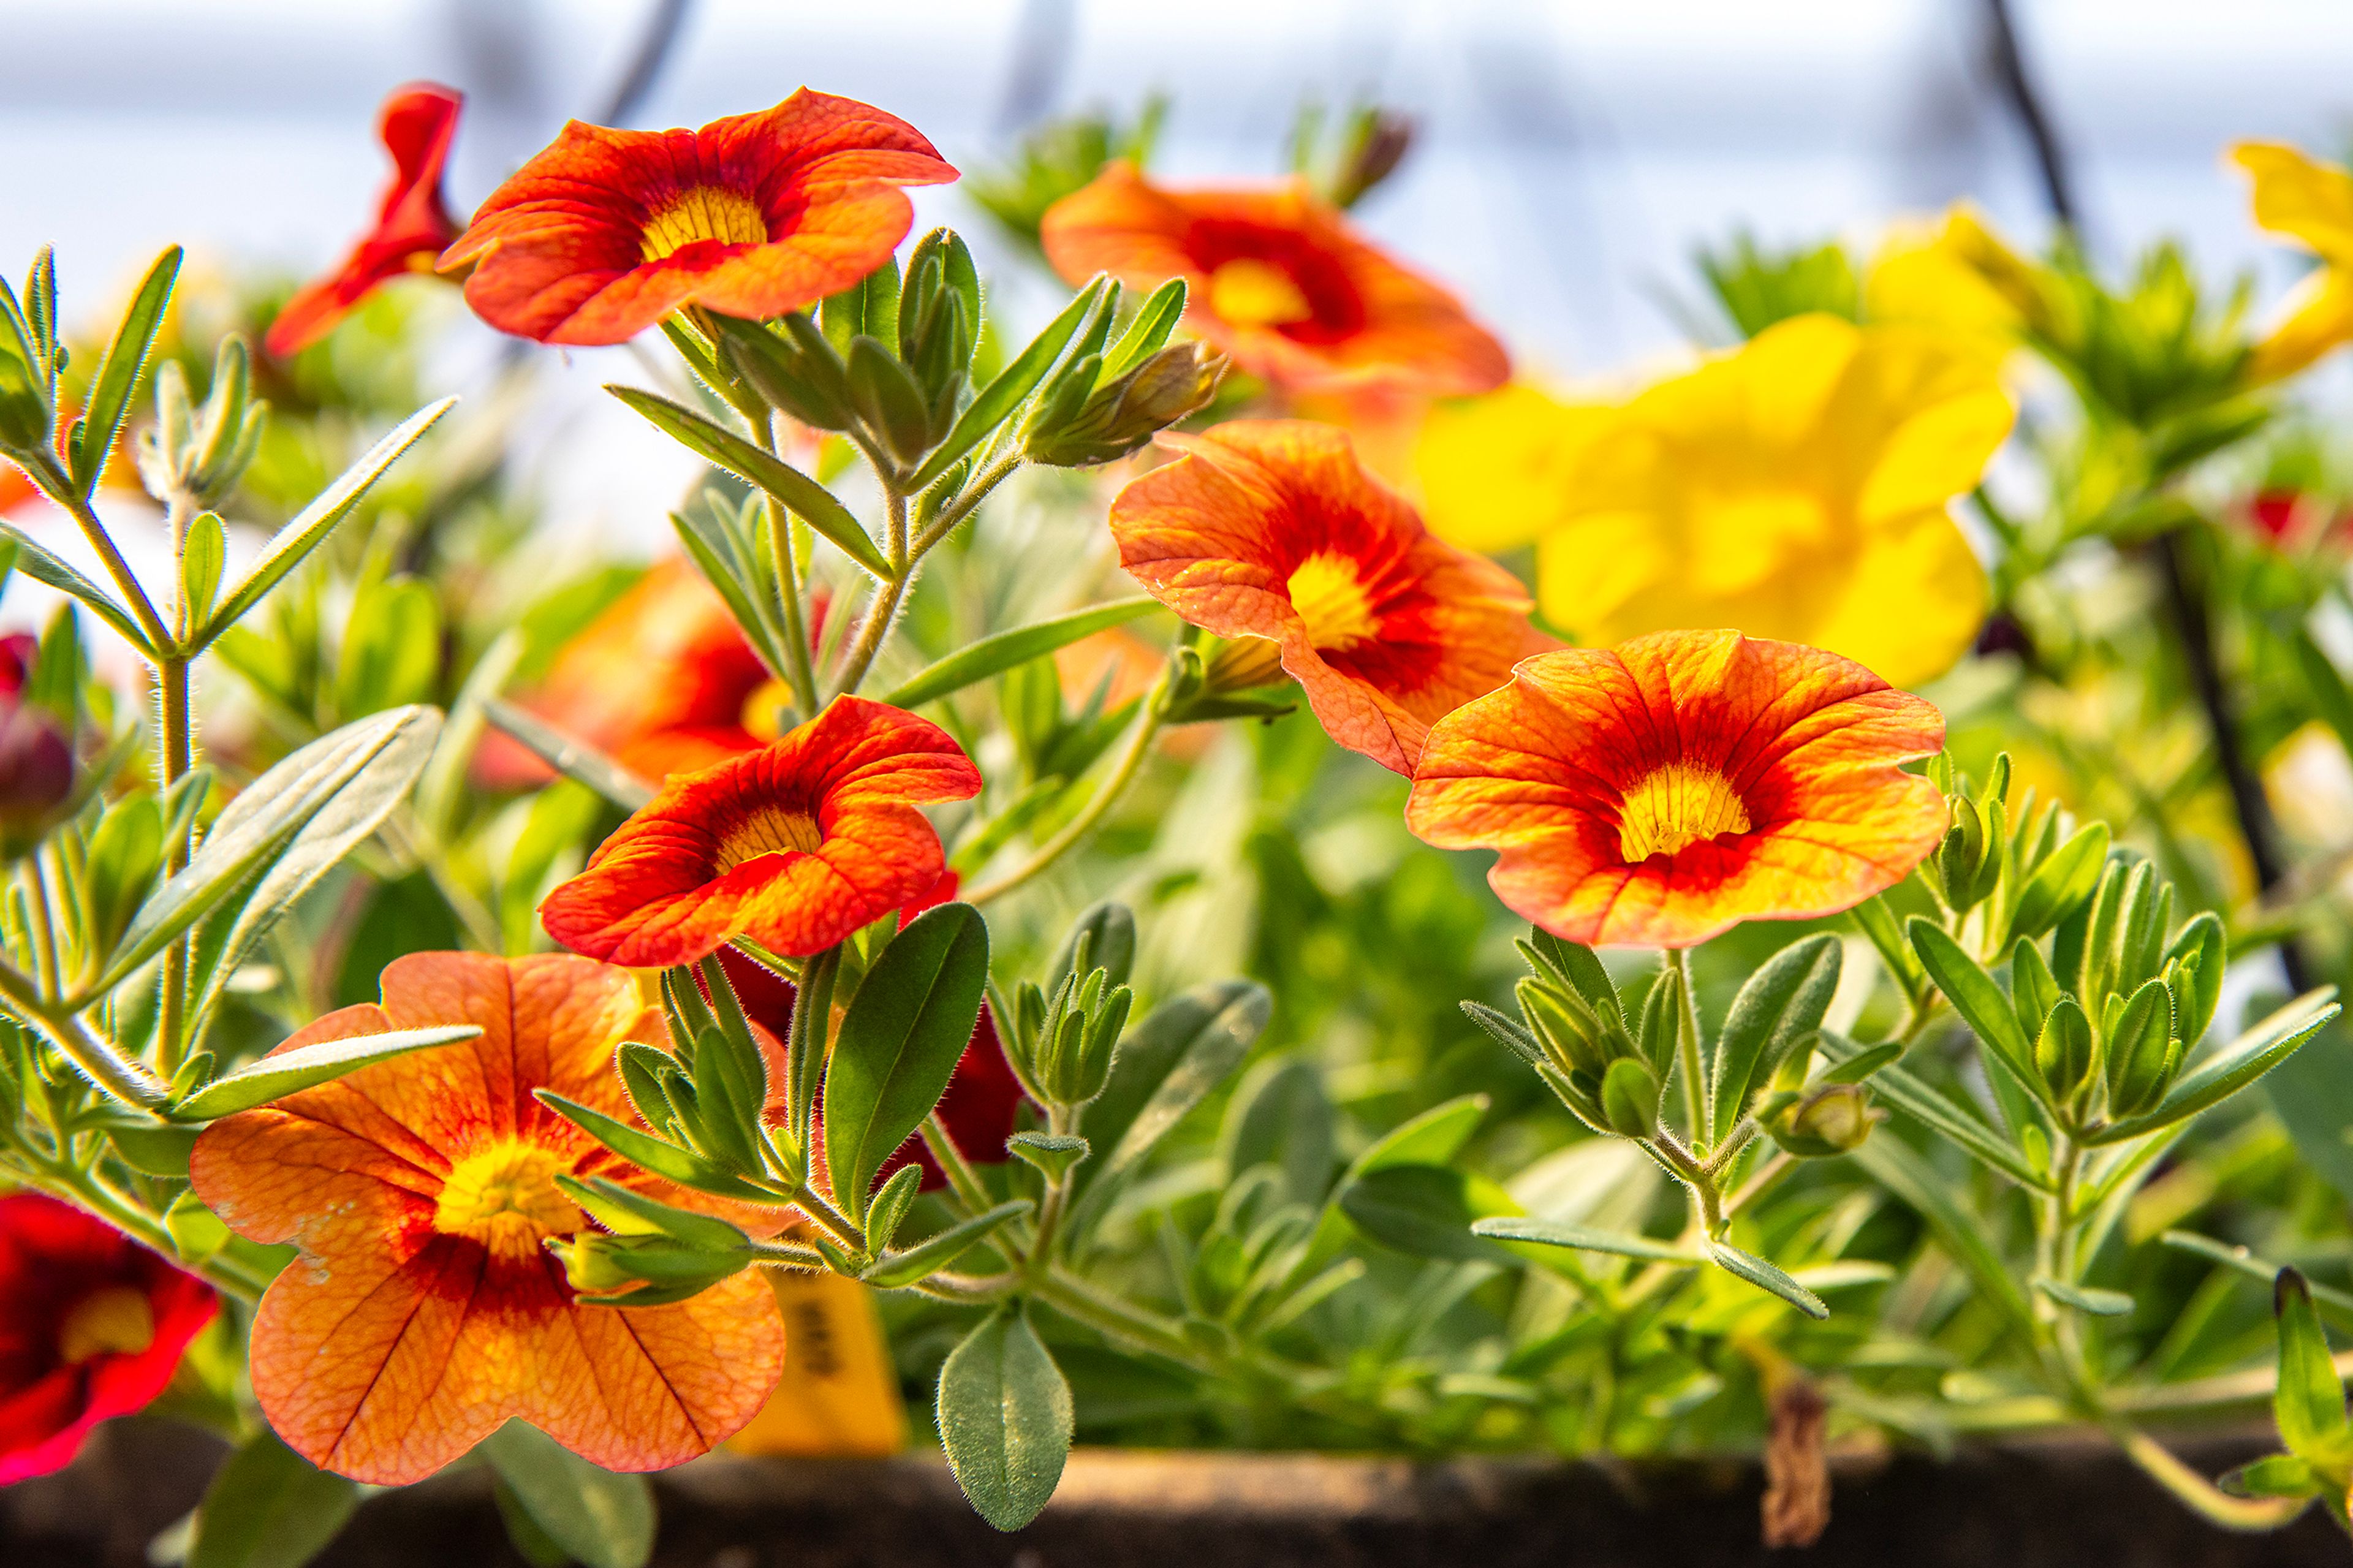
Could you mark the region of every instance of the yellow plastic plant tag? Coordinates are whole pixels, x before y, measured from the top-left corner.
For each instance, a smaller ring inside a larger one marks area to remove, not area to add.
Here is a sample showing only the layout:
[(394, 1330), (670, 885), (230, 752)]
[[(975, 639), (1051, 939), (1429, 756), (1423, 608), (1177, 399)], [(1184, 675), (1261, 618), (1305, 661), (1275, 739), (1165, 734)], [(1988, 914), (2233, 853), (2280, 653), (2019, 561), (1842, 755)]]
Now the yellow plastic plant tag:
[(839, 1275), (770, 1271), (787, 1330), (784, 1374), (765, 1407), (726, 1447), (740, 1454), (802, 1457), (882, 1457), (899, 1452), (907, 1443), (907, 1423), (888, 1350), (866, 1286)]

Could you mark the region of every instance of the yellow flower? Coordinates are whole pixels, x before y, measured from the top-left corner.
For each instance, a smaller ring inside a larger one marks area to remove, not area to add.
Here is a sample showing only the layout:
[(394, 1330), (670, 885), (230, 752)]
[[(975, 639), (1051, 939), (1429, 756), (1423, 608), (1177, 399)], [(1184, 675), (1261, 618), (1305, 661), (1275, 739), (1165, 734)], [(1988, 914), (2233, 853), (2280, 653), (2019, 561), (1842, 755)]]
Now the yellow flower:
[(1455, 413), (1464, 422), (1483, 412), (1485, 431), (1440, 422), (1423, 439), (1421, 472), (1433, 526), (1450, 539), (1494, 546), (1538, 534), (1539, 603), (1550, 621), (1588, 645), (1607, 645), (1662, 629), (1719, 627), (1826, 648), (1858, 661), (1897, 686), (1915, 685), (1946, 670), (1969, 645), (1987, 609), (1986, 576), (1947, 505), (1974, 486), (2010, 427), (2012, 411), (1990, 363), (1940, 333), (1897, 326), (1862, 328), (1832, 316), (1810, 314), (1775, 325), (1739, 349), (1659, 384), (1607, 413), (1541, 405), (1529, 395)]
[(2353, 171), (2311, 159), (2292, 146), (2249, 142), (2232, 147), (2230, 159), (2252, 177), (2253, 216), (2260, 227), (2303, 241), (2323, 263), (2290, 295), (2278, 325), (2254, 348), (2246, 374), (2258, 384), (2296, 373), (2353, 337)]
[(1864, 319), (1876, 323), (1905, 324), (1946, 331), (1998, 362), (2006, 357), (2025, 330), (2048, 323), (2051, 312), (2042, 269), (2021, 256), (1989, 227), (1973, 204), (1957, 203), (1933, 226), (1916, 222), (1896, 226), (1888, 234), (1866, 277), (1863, 297)]

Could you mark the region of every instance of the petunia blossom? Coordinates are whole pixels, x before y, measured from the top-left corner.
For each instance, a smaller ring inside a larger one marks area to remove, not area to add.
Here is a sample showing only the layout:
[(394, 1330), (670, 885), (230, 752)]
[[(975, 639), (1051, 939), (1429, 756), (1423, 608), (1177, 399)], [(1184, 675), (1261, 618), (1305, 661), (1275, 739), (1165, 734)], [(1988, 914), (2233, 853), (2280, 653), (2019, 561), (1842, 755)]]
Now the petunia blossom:
[(1518, 580), (1496, 564), (1431, 536), (1409, 504), (1363, 469), (1345, 434), (1324, 425), (1288, 421), (1231, 421), (1198, 437), (1163, 437), (1183, 457), (1130, 483), (1113, 501), (1110, 519), (1124, 568), (1181, 616), (1222, 637), (1265, 638), (1331, 737), (1400, 773), (1411, 773), (1430, 721), (1504, 682), (1515, 660), (1543, 644), (1528, 626), (1529, 601)]
[(2269, 333), (2254, 345), (2247, 369), (2248, 380), (2261, 384), (2295, 374), (2353, 339), (2353, 169), (2312, 158), (2291, 145), (2247, 142), (2232, 148), (2229, 158), (2252, 179), (2253, 216), (2262, 228), (2300, 241), (2321, 263), (2295, 289)]
[(435, 83), (416, 83), (396, 90), (385, 100), (378, 115), (378, 136), (394, 161), (395, 174), (380, 196), (375, 222), (332, 271), (301, 289), (277, 315), (263, 341), (268, 353), (283, 358), (320, 340), (370, 293), (385, 281), (410, 272), (431, 273), (438, 255), (456, 238), (459, 230), (445, 207), (441, 189), (443, 172), (456, 132), (463, 95)]
[(1507, 352), (1445, 289), (1389, 258), (1299, 181), (1257, 188), (1177, 190), (1151, 184), (1132, 164), (1120, 161), (1045, 213), (1039, 240), (1057, 271), (1074, 283), (1101, 271), (1139, 289), (1180, 278), (1189, 286), (1186, 322), (1246, 372), (1289, 394), (1384, 390), (1442, 396), (1483, 392), (1504, 384), (1510, 372)]
[(43, 1194), (18, 1193), (0, 1197), (0, 1486), (52, 1472), (70, 1463), (91, 1429), (103, 1420), (142, 1409), (165, 1389), (192, 1338), (212, 1320), (218, 1305), (212, 1288), (96, 1218)]
[(877, 108), (803, 89), (768, 110), (721, 119), (694, 131), (632, 132), (573, 121), (491, 195), (438, 263), (446, 272), (471, 267), (465, 297), (482, 320), (507, 332), (554, 344), (620, 343), (690, 303), (738, 318), (768, 319), (805, 308), (854, 283), (885, 261), (912, 226), (913, 208), (901, 186), (951, 182), (958, 174), (913, 127)]
[(596, 1465), (625, 1471), (667, 1468), (706, 1451), (753, 1417), (781, 1373), (785, 1333), (773, 1294), (756, 1270), (737, 1275), (677, 1304), (625, 1310), (582, 1304), (543, 1242), (589, 1226), (554, 1178), (604, 1176), (671, 1203), (686, 1194), (622, 1161), (533, 1098), (543, 1088), (636, 1125), (614, 1064), (622, 1041), (665, 1042), (660, 1013), (646, 1006), (629, 973), (564, 953), (506, 958), (429, 952), (398, 958), (382, 975), (383, 1001), (326, 1014), (279, 1049), (395, 1030), (467, 1023), (483, 1029), (477, 1039), (402, 1056), (213, 1124), (197, 1140), (190, 1170), (196, 1194), (242, 1235), (301, 1249), (263, 1296), (251, 1332), (254, 1394), (278, 1435), (319, 1467), (373, 1484), (405, 1485), (455, 1460), (512, 1417), (530, 1422)]
[(1746, 920), (1815, 918), (1841, 911), (1903, 879), (1942, 839), (1947, 810), (1936, 786), (1898, 765), (1942, 745), (1944, 722), (1935, 708), (1843, 658), (1800, 645), (1748, 638), (1735, 631), (1676, 632), (1641, 637), (1610, 649), (1562, 649), (1525, 660), (1507, 687), (1466, 705), (1433, 727), (1408, 805), (1408, 827), (1439, 847), (1498, 849), (1489, 881), (1508, 908), (1559, 937), (1589, 944), (1688, 948)]
[(693, 963), (742, 935), (786, 956), (816, 953), (934, 888), (945, 866), (939, 837), (917, 806), (973, 797), (982, 785), (979, 773), (948, 733), (926, 720), (871, 700), (845, 696), (774, 743), (693, 773), (673, 774), (659, 794), (599, 847), (582, 874), (557, 888), (539, 907), (548, 934), (574, 951), (638, 968)]

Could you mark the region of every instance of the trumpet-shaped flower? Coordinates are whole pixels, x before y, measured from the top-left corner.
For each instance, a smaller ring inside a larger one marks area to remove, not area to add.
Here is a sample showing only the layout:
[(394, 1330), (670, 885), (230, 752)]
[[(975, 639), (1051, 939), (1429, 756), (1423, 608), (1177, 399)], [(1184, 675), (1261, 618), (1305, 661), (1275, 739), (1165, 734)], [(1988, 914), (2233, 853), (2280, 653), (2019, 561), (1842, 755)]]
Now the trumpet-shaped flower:
[(407, 954), (384, 972), (382, 1004), (346, 1007), (318, 1019), (279, 1049), (407, 1028), (467, 1023), (484, 1031), (474, 1040), (401, 1056), (213, 1124), (197, 1140), (190, 1171), (197, 1195), (242, 1235), (301, 1249), (263, 1296), (251, 1332), (251, 1381), (265, 1415), (286, 1443), (322, 1468), (372, 1483), (404, 1485), (441, 1468), (513, 1416), (529, 1422), (597, 1465), (626, 1471), (666, 1468), (704, 1452), (753, 1417), (780, 1374), (785, 1334), (773, 1294), (756, 1270), (736, 1275), (678, 1304), (625, 1310), (582, 1304), (545, 1241), (590, 1227), (554, 1178), (603, 1176), (670, 1202), (679, 1191), (626, 1163), (533, 1098), (543, 1088), (636, 1125), (614, 1064), (621, 1042), (666, 1040), (659, 1013), (645, 1006), (628, 973), (563, 953), (505, 960), (470, 953)]
[(556, 889), (540, 906), (550, 936), (578, 952), (637, 968), (693, 963), (743, 934), (784, 955), (815, 954), (934, 887), (945, 865), (937, 834), (917, 806), (976, 795), (981, 777), (954, 740), (930, 721), (871, 700), (846, 696), (770, 746), (736, 756), (699, 773), (678, 774), (599, 847), (582, 874)]
[(720, 119), (695, 131), (631, 132), (574, 122), (490, 196), (439, 261), (443, 271), (471, 268), (465, 296), (480, 317), (502, 331), (556, 344), (620, 343), (690, 303), (739, 318), (772, 319), (808, 306), (856, 282), (886, 260), (912, 226), (913, 207), (901, 186), (950, 182), (957, 173), (913, 127), (870, 105), (803, 89), (767, 111)]
[(1298, 180), (1272, 187), (1177, 191), (1153, 184), (1131, 164), (1121, 161), (1047, 211), (1039, 233), (1046, 255), (1065, 279), (1075, 283), (1101, 270), (1136, 289), (1182, 278), (1189, 287), (1186, 321), (1242, 369), (1289, 394), (1388, 389), (1436, 395), (1483, 392), (1502, 384), (1510, 373), (1506, 352), (1445, 289), (1388, 258)]
[(2293, 374), (2353, 338), (2353, 171), (2311, 158), (2291, 146), (2249, 142), (2232, 148), (2231, 159), (2253, 179), (2253, 217), (2263, 228), (2300, 240), (2323, 264), (2298, 285), (2272, 331), (2255, 346), (2246, 372), (2251, 381), (2264, 382)]
[[(765, 737), (754, 729), (755, 699), (774, 688), (774, 679), (745, 639), (724, 602), (690, 562), (677, 556), (659, 563), (571, 639), (523, 705), (567, 734), (596, 747), (649, 781), (702, 769), (776, 738), (772, 722)], [(522, 787), (545, 783), (552, 773), (519, 744), (496, 733), (485, 737), (475, 764), (476, 776), (491, 787)]]
[(2022, 257), (2001, 237), (1971, 203), (1956, 203), (1933, 225), (1905, 224), (1893, 229), (1873, 260), (1862, 289), (1866, 321), (1926, 329), (1942, 333), (1952, 346), (2000, 363), (2030, 330), (2048, 330), (2056, 323), (2049, 271)]
[(1947, 810), (1936, 786), (1897, 765), (1942, 745), (1943, 720), (1926, 701), (1893, 689), (1861, 665), (1819, 649), (1715, 631), (1654, 633), (1609, 649), (1563, 649), (1523, 661), (1508, 687), (1468, 704), (1433, 726), (1407, 808), (1409, 828), (1439, 847), (1498, 849), (1489, 880), (1506, 906), (1561, 938), (1594, 945), (1692, 946), (1745, 920), (1812, 918), (1841, 911), (1903, 879), (1942, 839)]
[(378, 116), (378, 136), (394, 161), (395, 174), (380, 197), (375, 223), (332, 272), (300, 289), (279, 313), (263, 340), (269, 353), (283, 358), (324, 337), (352, 310), (382, 283), (412, 271), (431, 274), (437, 256), (457, 237), (459, 230), (444, 205), (441, 191), (443, 171), (455, 134), (463, 96), (438, 84), (418, 83), (396, 90), (385, 100)]
[[(1947, 506), (1975, 485), (2010, 426), (2011, 408), (1992, 365), (1936, 334), (1898, 327), (1867, 328), (1816, 314), (1777, 323), (1735, 352), (1650, 387), (1583, 437), (1539, 542), (1538, 597), (1548, 619), (1590, 646), (1668, 628), (1714, 625), (1829, 648), (1908, 687), (1942, 672), (1971, 644), (1988, 605), (1984, 573)], [(1453, 478), (1424, 470), (1433, 511), (1454, 519), (1526, 501), (1507, 486), (1489, 503), (1475, 465), (1459, 463)]]
[(1531, 384), (1515, 384), (1482, 397), (1434, 405), (1422, 420), (1414, 440), (1411, 466), (1422, 493), (1422, 510), (1431, 531), (1466, 550), (1496, 552), (1531, 543), (1561, 521), (1569, 509), (1578, 467), (1594, 437), (1608, 428), (1612, 412), (1607, 405), (1567, 403)]
[(96, 1218), (41, 1194), (19, 1193), (0, 1197), (0, 1486), (55, 1471), (71, 1461), (90, 1430), (102, 1420), (139, 1410), (161, 1394), (172, 1378), (188, 1342), (214, 1317), (217, 1303), (211, 1288)]
[(1411, 773), (1430, 722), (1504, 681), (1514, 661), (1542, 644), (1528, 626), (1525, 591), (1506, 570), (1430, 535), (1409, 505), (1362, 468), (1345, 433), (1321, 424), (1288, 421), (1232, 421), (1198, 437), (1163, 437), (1184, 456), (1129, 484), (1113, 501), (1110, 517), (1123, 567), (1185, 619), (1223, 637), (1265, 638), (1331, 737), (1400, 773)]

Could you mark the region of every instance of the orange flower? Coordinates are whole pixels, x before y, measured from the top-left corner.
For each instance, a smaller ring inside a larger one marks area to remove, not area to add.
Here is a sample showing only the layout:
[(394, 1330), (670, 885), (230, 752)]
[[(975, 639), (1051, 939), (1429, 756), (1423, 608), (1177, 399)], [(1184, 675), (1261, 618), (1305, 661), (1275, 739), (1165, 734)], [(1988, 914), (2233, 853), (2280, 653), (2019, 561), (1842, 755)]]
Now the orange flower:
[(1640, 637), (1611, 649), (1562, 649), (1525, 661), (1509, 687), (1470, 703), (1432, 728), (1407, 809), (1408, 826), (1439, 847), (1494, 847), (1502, 852), (1489, 879), (1506, 906), (1559, 937), (1593, 945), (1694, 946), (1746, 919), (1803, 919), (1837, 913), (1898, 882), (1941, 841), (1947, 816), (1936, 788), (1896, 765), (1942, 745), (1943, 719), (1927, 701), (1892, 689), (1859, 664), (1819, 649), (1721, 631), (1669, 631)]
[(1222, 637), (1269, 638), (1278, 647), (1281, 668), (1298, 680), (1317, 719), (1335, 740), (1401, 773), (1411, 773), (1430, 722), (1505, 681), (1515, 660), (1543, 644), (1526, 622), (1530, 601), (1519, 582), (1502, 567), (1437, 540), (1406, 502), (1364, 470), (1344, 432), (1303, 421), (1236, 421), (1198, 437), (1162, 437), (1186, 456), (1129, 484), (1113, 501), (1110, 520), (1124, 565), (1145, 588), (1185, 618)]
[[(674, 556), (659, 563), (572, 638), (523, 706), (650, 781), (707, 767), (766, 742), (751, 726), (755, 700), (774, 686), (774, 679), (743, 636), (723, 601), (690, 561)], [(488, 788), (518, 788), (542, 784), (554, 775), (535, 756), (507, 737), (492, 732), (476, 753), (475, 776)]]
[(1247, 372), (1292, 393), (1381, 389), (1438, 395), (1484, 392), (1503, 384), (1510, 374), (1506, 352), (1443, 288), (1401, 267), (1366, 241), (1301, 181), (1263, 188), (1171, 191), (1154, 185), (1124, 161), (1049, 209), (1039, 237), (1050, 261), (1071, 282), (1103, 270), (1132, 288), (1150, 288), (1177, 277), (1188, 284), (1187, 323)]
[(691, 302), (733, 316), (765, 320), (802, 309), (856, 282), (887, 259), (912, 226), (913, 209), (900, 185), (946, 183), (958, 174), (913, 127), (879, 109), (803, 89), (769, 110), (718, 120), (695, 131), (638, 132), (573, 122), (493, 194), (439, 261), (444, 271), (473, 266), (465, 294), (479, 316), (501, 331), (547, 342), (587, 345), (622, 342)]
[(543, 925), (553, 939), (583, 953), (637, 968), (691, 963), (742, 935), (786, 956), (815, 954), (934, 887), (945, 865), (938, 837), (917, 805), (971, 797), (981, 788), (980, 775), (949, 734), (929, 721), (882, 703), (847, 695), (773, 744), (694, 773), (677, 775), (596, 851), (584, 873), (556, 889), (539, 907)]
[(322, 339), (370, 292), (388, 279), (411, 271), (431, 272), (436, 256), (459, 235), (440, 195), (442, 176), (456, 129), (463, 96), (436, 83), (417, 83), (396, 90), (385, 100), (378, 116), (378, 136), (394, 159), (396, 172), (379, 200), (376, 223), (333, 271), (300, 289), (279, 313), (263, 341), (268, 353), (282, 359)]
[(312, 1463), (363, 1481), (398, 1486), (431, 1474), (517, 1416), (607, 1469), (668, 1468), (706, 1451), (755, 1415), (781, 1373), (785, 1331), (766, 1280), (749, 1270), (676, 1305), (618, 1310), (579, 1303), (544, 1240), (589, 1227), (553, 1177), (602, 1175), (670, 1202), (679, 1191), (622, 1162), (533, 1098), (544, 1088), (635, 1124), (613, 1063), (623, 1040), (665, 1041), (665, 1027), (625, 971), (560, 953), (510, 959), (432, 952), (401, 957), (383, 973), (383, 1004), (345, 1007), (318, 1019), (279, 1048), (448, 1023), (481, 1026), (478, 1039), (398, 1057), (209, 1126), (196, 1142), (190, 1172), (197, 1195), (242, 1235), (302, 1251), (262, 1297), (250, 1335), (252, 1386), (273, 1428)]

